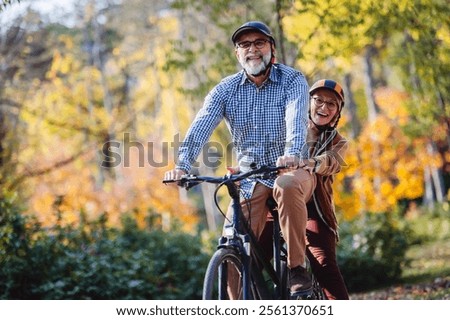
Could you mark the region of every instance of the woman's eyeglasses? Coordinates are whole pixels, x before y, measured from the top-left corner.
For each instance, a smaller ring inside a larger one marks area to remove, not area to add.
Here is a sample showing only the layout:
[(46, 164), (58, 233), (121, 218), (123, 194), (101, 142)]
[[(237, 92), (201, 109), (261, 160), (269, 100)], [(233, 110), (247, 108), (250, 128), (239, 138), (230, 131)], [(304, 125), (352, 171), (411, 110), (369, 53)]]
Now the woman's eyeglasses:
[(244, 49), (249, 49), (253, 43), (257, 49), (261, 49), (264, 48), (267, 42), (271, 42), (268, 40), (262, 39), (258, 39), (254, 41), (243, 41), (236, 44), (237, 46), (238, 47)]
[(331, 111), (333, 111), (337, 109), (338, 107), (338, 103), (335, 101), (326, 101), (322, 98), (317, 96), (313, 96), (312, 98), (314, 101), (315, 106), (320, 107), (321, 107), (324, 105)]

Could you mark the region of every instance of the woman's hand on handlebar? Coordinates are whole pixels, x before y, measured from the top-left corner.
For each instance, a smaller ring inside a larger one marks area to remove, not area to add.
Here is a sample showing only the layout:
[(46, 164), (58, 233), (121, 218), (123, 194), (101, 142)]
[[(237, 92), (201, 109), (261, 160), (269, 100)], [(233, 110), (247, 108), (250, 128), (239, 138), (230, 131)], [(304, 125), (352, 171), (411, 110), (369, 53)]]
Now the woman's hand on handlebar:
[(276, 166), (280, 167), (284, 167), (287, 169), (281, 169), (280, 172), (282, 174), (290, 171), (295, 170), (299, 167), (300, 163), (300, 158), (296, 156), (292, 155), (283, 155), (285, 156), (281, 156), (277, 159)]
[(305, 162), (305, 159), (300, 159), (299, 157), (292, 155), (285, 155), (278, 158), (277, 161), (276, 165), (281, 167), (285, 167), (287, 169), (281, 169), (280, 172), (281, 174), (294, 170), (301, 169), (299, 168), (304, 169), (310, 172), (311, 174), (311, 170), (307, 170), (307, 162)]

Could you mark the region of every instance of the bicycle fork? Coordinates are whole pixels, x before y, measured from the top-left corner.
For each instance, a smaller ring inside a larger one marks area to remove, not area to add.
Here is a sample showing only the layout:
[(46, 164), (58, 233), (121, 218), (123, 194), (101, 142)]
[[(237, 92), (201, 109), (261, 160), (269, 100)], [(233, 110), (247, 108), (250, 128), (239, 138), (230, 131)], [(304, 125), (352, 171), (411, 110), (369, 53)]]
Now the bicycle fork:
[(232, 226), (234, 226), (233, 234), (233, 238), (235, 238), (237, 233), (240, 239), (240, 245), (237, 245), (241, 255), (243, 264), (242, 277), (242, 292), (244, 300), (248, 300), (252, 299), (250, 285), (251, 281), (250, 266), (251, 261), (250, 256), (251, 252), (250, 237), (248, 234), (241, 235), (239, 231), (241, 230), (240, 219), (243, 215), (241, 209), (239, 201), (240, 196), (238, 191), (233, 182), (227, 181), (225, 184), (227, 187), (229, 194), (232, 199), (232, 207), (233, 211), (232, 220)]
[(250, 239), (248, 235), (244, 235), (242, 241), (243, 239), (243, 252), (241, 253), (243, 258), (243, 275), (242, 279), (243, 293), (243, 300), (248, 300), (252, 299), (251, 295), (250, 282), (251, 284), (250, 265), (250, 251), (251, 247), (250, 243)]

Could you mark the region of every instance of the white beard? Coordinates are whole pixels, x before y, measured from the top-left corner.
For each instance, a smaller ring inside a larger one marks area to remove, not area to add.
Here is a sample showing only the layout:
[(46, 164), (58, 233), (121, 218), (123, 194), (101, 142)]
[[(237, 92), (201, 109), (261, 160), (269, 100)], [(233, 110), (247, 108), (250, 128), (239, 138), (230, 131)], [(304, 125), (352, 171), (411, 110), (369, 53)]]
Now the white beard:
[(247, 74), (251, 75), (256, 76), (262, 73), (267, 67), (270, 63), (271, 59), (271, 52), (261, 57), (263, 58), (262, 60), (259, 64), (255, 65), (253, 61), (254, 60), (247, 60), (246, 57), (240, 57), (239, 61), (242, 67), (243, 67)]

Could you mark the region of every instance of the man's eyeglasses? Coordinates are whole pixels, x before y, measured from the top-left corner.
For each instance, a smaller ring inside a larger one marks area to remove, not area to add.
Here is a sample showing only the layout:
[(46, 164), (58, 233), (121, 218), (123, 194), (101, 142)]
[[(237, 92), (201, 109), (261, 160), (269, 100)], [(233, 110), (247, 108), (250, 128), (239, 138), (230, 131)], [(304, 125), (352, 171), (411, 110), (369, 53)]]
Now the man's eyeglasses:
[(249, 49), (253, 43), (257, 49), (261, 49), (264, 48), (267, 42), (271, 42), (269, 40), (263, 39), (258, 39), (254, 41), (243, 41), (236, 44), (237, 46), (238, 47), (244, 49)]
[(322, 98), (321, 97), (313, 96), (312, 99), (314, 100), (314, 104), (318, 107), (322, 107), (324, 105), (331, 111), (333, 111), (337, 109), (338, 107), (338, 103), (335, 101), (326, 101)]

